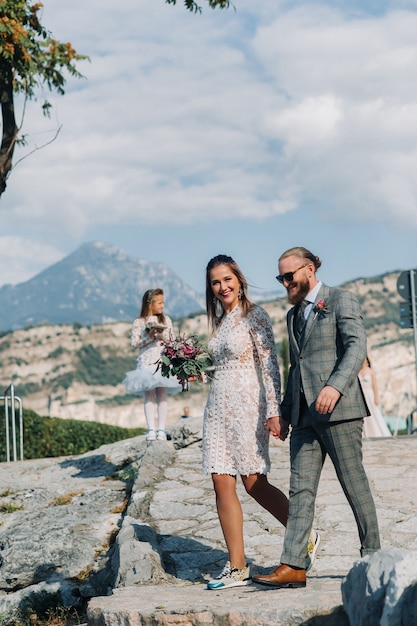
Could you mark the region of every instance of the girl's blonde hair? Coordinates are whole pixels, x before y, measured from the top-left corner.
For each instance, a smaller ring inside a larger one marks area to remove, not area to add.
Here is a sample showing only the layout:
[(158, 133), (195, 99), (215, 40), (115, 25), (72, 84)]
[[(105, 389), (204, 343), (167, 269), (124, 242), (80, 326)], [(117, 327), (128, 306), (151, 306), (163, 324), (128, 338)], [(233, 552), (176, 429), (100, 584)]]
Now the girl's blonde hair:
[[(143, 295), (142, 300), (142, 304), (139, 318), (146, 318), (152, 315), (152, 301), (158, 296), (163, 296), (164, 294), (163, 289), (159, 288), (154, 289), (148, 289)], [(165, 324), (165, 317), (163, 313), (157, 315), (158, 323)]]

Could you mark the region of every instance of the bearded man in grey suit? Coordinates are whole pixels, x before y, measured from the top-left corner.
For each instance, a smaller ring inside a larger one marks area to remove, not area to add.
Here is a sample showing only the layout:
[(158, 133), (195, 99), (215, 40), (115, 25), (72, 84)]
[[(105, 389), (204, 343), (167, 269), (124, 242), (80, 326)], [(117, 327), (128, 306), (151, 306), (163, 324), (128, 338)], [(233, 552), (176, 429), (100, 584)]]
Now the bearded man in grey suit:
[(273, 436), (285, 439), (291, 423), (290, 455), (291, 467), (289, 516), (280, 564), (272, 574), (254, 576), (253, 580), (258, 583), (280, 588), (306, 587), (306, 554), (310, 530), (313, 522), (316, 494), (322, 469), (327, 453), (333, 462), (339, 481), (351, 507), (358, 527), (362, 557), (380, 549), (379, 531), (374, 502), (362, 461), (362, 438), (363, 418), (369, 414), (358, 378), (358, 373), (367, 355), (366, 336), (361, 310), (355, 295), (344, 289), (330, 288), (317, 279), (316, 272), (321, 265), (320, 259), (302, 246), (285, 251), (279, 259), (277, 280), (287, 288), (289, 302), (293, 305), (287, 316), (290, 351), (290, 371), (278, 430), (266, 425)]

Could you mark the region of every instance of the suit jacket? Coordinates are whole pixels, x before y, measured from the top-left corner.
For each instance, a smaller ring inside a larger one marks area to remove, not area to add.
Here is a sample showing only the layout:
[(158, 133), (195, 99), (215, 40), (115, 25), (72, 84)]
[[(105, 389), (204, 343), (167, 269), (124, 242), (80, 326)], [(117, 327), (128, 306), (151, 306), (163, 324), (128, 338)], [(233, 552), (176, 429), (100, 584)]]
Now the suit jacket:
[[(287, 386), (282, 407), (283, 417), (294, 426), (298, 423), (301, 391), (303, 391), (309, 409), (319, 420), (327, 422), (362, 418), (369, 413), (358, 378), (358, 374), (367, 355), (366, 334), (361, 310), (356, 296), (347, 290), (329, 287), (322, 284), (306, 324), (300, 348), (294, 334), (294, 315), (296, 306), (287, 313), (287, 324), (290, 352), (290, 368)], [(322, 388), (328, 384), (335, 388), (342, 394), (331, 414), (320, 415), (314, 408), (316, 399)], [(320, 299), (325, 301), (325, 309), (321, 311), (314, 310)]]

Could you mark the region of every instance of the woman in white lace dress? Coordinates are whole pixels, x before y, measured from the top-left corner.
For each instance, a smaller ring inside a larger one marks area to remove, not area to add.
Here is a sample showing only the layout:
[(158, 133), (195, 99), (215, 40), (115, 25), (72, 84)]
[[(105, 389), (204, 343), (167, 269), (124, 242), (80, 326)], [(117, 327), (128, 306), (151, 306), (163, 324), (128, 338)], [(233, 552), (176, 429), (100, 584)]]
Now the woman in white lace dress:
[(288, 514), (288, 500), (285, 494), (268, 482), (266, 475), (270, 468), (268, 445), (270, 433), (284, 440), (288, 433), (288, 424), (280, 419), (280, 376), (272, 327), (269, 317), (264, 309), (250, 302), (247, 295), (247, 282), (239, 267), (231, 257), (220, 255), (209, 261), (206, 273), (206, 301), (208, 318), (213, 330), (208, 346), (215, 367), (204, 415), (203, 438), (203, 471), (211, 474), (215, 491), (218, 515), (229, 554), (229, 560), (220, 576), (208, 582), (208, 589), (216, 589), (247, 584), (249, 577), (249, 567), (245, 560), (243, 534), (243, 514), (236, 490), (236, 478), (240, 475), (246, 491), (251, 496), (285, 526)]
[[(161, 288), (147, 290), (143, 296), (140, 316), (134, 320), (132, 328), (131, 345), (135, 348), (139, 348), (139, 355), (137, 361), (137, 369), (126, 373), (124, 381), (127, 392), (137, 395), (144, 395), (144, 411), (148, 429), (147, 441), (166, 440), (165, 428), (168, 410), (167, 397), (167, 389), (174, 392), (180, 390), (178, 379), (162, 377), (160, 371), (156, 372), (156, 363), (160, 357), (162, 348), (161, 341), (168, 341), (172, 332), (172, 322), (168, 315), (164, 315), (164, 294)], [(155, 406), (157, 406), (158, 422), (158, 430), (155, 429)]]

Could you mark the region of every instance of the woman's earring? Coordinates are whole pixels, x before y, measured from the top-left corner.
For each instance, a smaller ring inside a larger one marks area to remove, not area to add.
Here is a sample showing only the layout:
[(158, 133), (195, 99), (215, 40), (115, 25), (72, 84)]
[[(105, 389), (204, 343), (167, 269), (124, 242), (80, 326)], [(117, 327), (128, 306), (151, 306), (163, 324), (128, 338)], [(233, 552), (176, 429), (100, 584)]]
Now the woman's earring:
[(214, 295), (212, 299), (213, 304), (216, 304), (217, 303), (217, 299)]
[(242, 285), (240, 285), (238, 294), (238, 298), (241, 300), (242, 299), (244, 295), (244, 291), (242, 287)]

